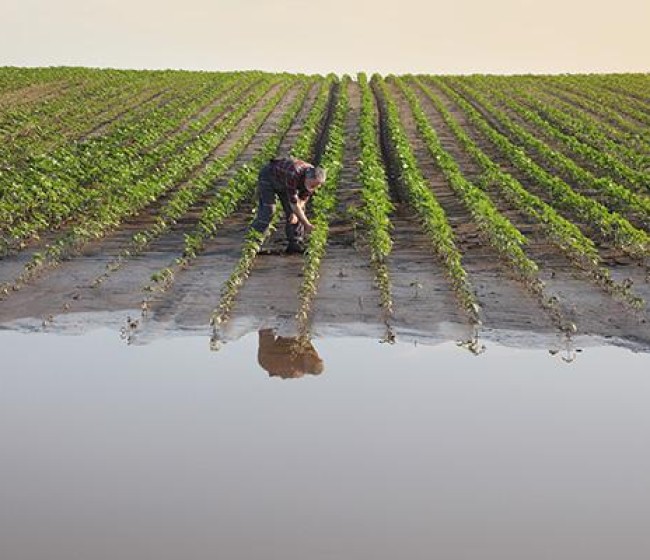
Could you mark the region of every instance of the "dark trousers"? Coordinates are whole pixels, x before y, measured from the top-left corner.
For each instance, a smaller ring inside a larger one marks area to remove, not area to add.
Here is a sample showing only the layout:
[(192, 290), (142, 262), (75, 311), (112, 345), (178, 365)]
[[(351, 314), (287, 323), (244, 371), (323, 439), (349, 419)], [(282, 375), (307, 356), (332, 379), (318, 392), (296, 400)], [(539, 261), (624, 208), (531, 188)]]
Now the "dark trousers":
[(258, 179), (258, 205), (257, 214), (251, 226), (254, 229), (262, 233), (267, 231), (276, 207), (276, 196), (278, 197), (282, 205), (285, 215), (286, 224), (285, 229), (286, 236), (289, 244), (294, 244), (302, 242), (304, 234), (304, 227), (302, 223), (291, 224), (289, 221), (292, 212), (286, 190), (282, 185), (278, 185), (272, 176), (270, 170), (268, 163), (260, 172)]

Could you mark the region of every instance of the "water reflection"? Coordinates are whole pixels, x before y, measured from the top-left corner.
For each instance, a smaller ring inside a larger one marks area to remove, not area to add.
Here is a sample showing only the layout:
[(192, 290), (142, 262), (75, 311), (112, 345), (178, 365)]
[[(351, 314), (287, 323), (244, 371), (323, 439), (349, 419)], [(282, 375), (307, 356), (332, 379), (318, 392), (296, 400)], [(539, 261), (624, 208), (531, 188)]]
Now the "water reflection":
[(310, 340), (302, 337), (291, 337), (277, 336), (273, 329), (262, 329), (258, 331), (259, 340), (258, 353), (258, 361), (260, 366), (267, 371), (270, 377), (293, 378), (298, 378), (308, 374), (317, 375), (323, 372), (324, 366), (323, 362)]

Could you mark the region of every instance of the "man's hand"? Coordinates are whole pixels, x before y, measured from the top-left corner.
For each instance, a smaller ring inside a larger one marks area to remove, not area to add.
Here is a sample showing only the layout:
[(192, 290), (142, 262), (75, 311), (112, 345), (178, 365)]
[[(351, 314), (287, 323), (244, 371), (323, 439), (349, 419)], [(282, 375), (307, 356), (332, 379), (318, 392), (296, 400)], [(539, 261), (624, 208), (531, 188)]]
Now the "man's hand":
[(292, 213), (289, 218), (289, 223), (292, 225), (294, 225), (298, 223), (298, 218), (295, 213)]
[(310, 223), (306, 223), (308, 224), (304, 224), (304, 227), (305, 233), (312, 233), (310, 232), (314, 229), (314, 225)]

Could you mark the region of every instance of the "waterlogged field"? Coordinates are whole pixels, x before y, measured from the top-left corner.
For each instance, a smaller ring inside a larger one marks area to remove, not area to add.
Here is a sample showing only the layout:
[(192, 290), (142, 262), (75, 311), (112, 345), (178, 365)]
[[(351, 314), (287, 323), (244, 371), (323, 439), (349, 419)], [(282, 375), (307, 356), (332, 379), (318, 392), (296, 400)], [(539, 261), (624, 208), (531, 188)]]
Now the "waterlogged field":
[[(274, 559), (639, 559), (650, 557), (650, 453), (650, 325), (648, 321), (650, 229), (650, 75), (520, 76), (313, 76), (282, 74), (0, 68), (0, 502), (0, 558), (13, 560)], [(304, 255), (286, 255), (280, 215), (266, 238), (250, 232), (258, 170), (272, 157), (289, 154), (325, 166), (329, 177), (307, 210), (316, 226)]]
[[(483, 340), (546, 347), (559, 336), (570, 342), (582, 334), (645, 351), (650, 347), (648, 254), (650, 250), (650, 75), (497, 76), (312, 76), (250, 72), (210, 73), (204, 72), (2, 68), (0, 72), (0, 322), (6, 328), (84, 331), (95, 326), (113, 326), (130, 342), (185, 331), (211, 332), (213, 347), (263, 328), (308, 340), (313, 335), (362, 335), (385, 341), (458, 342), (479, 353)], [(317, 227), (308, 239), (306, 255), (284, 255), (281, 217), (266, 238), (246, 232), (254, 210), (257, 172), (271, 157), (290, 154), (326, 167), (330, 174), (308, 211)]]

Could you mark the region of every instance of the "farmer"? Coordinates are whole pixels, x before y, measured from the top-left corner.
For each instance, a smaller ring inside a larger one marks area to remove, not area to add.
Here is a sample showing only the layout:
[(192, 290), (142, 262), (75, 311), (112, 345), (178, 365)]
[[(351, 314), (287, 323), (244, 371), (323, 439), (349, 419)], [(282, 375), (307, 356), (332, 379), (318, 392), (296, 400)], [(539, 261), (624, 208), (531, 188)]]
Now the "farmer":
[(321, 374), (324, 369), (323, 362), (311, 342), (301, 341), (294, 337), (276, 336), (274, 329), (265, 328), (258, 331), (259, 338), (258, 357), (258, 362), (262, 368), (266, 370), (271, 377), (280, 377), (285, 379), (302, 377), (306, 374), (317, 375)]
[(256, 217), (251, 227), (261, 233), (266, 232), (275, 209), (276, 194), (280, 201), (285, 214), (286, 222), (285, 230), (288, 243), (286, 253), (304, 253), (303, 239), (305, 232), (310, 233), (314, 227), (308, 219), (305, 213), (306, 203), (318, 187), (323, 184), (326, 178), (326, 170), (295, 158), (294, 157), (273, 159), (261, 169), (258, 179), (258, 190), (259, 204)]

